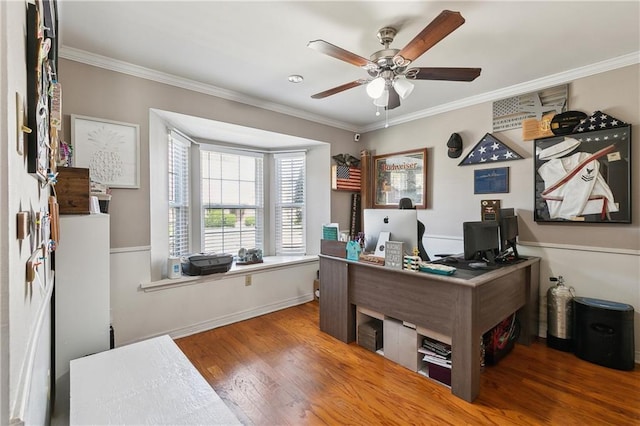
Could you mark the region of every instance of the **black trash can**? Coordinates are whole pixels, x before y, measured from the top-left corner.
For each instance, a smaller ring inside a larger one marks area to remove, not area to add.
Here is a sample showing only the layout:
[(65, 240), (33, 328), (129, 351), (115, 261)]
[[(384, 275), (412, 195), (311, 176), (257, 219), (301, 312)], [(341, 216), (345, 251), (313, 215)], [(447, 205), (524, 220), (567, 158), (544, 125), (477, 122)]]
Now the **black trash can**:
[(581, 297), (574, 297), (573, 302), (574, 353), (580, 358), (593, 363), (618, 370), (633, 370), (635, 350), (634, 339), (634, 309), (632, 305), (597, 299)]

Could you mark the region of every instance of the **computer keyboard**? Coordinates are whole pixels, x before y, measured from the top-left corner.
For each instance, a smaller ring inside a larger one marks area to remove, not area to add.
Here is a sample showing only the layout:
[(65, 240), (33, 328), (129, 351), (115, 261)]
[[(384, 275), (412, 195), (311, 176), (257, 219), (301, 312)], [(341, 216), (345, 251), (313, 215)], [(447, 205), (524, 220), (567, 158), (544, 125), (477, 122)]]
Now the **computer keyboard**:
[(445, 275), (449, 275), (453, 274), (456, 270), (456, 268), (451, 266), (447, 265), (429, 262), (419, 262), (418, 264), (421, 271), (426, 272), (430, 272)]

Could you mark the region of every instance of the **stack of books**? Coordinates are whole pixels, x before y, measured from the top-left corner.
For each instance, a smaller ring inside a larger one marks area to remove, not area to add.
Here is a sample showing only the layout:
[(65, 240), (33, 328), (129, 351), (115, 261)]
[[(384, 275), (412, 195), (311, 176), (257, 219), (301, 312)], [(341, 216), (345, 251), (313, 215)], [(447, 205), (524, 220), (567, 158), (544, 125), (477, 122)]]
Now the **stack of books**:
[(422, 346), (418, 351), (424, 355), (423, 361), (427, 363), (429, 377), (451, 386), (451, 346), (436, 340), (424, 336)]

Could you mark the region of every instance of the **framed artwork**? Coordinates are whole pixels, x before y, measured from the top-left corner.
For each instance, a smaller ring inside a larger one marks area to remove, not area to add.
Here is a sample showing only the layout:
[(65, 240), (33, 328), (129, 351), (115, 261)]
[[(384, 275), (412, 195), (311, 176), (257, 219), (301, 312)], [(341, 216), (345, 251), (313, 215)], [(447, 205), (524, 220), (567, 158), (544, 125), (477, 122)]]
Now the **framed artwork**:
[(631, 125), (608, 129), (535, 140), (534, 186), (534, 221), (539, 222), (606, 223), (631, 223), (631, 163), (630, 155)]
[(114, 121), (75, 115), (71, 115), (72, 139), (74, 150), (74, 166), (89, 168), (91, 179), (114, 188), (139, 188), (139, 125)]
[(425, 147), (424, 149), (374, 156), (374, 199), (373, 208), (384, 208), (397, 207), (401, 198), (410, 198), (416, 208), (422, 209), (426, 208), (427, 151)]
[(474, 170), (474, 194), (505, 193), (509, 192), (509, 167), (500, 167), (502, 168), (497, 168)]

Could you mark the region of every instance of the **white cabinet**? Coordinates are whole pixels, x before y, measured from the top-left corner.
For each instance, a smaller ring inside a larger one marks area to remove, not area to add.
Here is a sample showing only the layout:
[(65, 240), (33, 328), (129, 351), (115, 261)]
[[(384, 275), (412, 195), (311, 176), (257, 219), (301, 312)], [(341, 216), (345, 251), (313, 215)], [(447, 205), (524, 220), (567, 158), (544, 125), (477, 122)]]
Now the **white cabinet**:
[(60, 215), (60, 241), (55, 253), (55, 375), (56, 381), (62, 376), (69, 373), (70, 360), (110, 349), (110, 276), (109, 256), (110, 252), (109, 233), (109, 214), (92, 214), (90, 215)]

